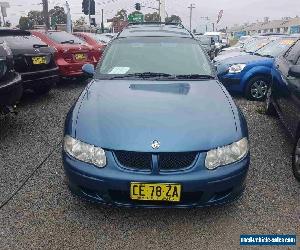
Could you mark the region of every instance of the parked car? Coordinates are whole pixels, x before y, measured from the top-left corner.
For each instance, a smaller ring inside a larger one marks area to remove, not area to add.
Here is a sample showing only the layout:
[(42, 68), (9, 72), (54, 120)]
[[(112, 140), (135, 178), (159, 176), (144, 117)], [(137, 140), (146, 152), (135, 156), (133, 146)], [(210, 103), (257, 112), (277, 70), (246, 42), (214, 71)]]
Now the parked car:
[(271, 71), (273, 64), (275, 58), (286, 51), (298, 38), (287, 36), (286, 37), (282, 36), (257, 51), (253, 54), (237, 56), (224, 60), (217, 66), (218, 78), (225, 86), (229, 91), (243, 94), (250, 100), (260, 101), (264, 100), (271, 81)]
[(202, 35), (195, 35), (195, 37), (201, 44), (205, 50), (208, 54), (212, 61), (215, 56), (215, 52), (216, 48), (214, 40), (211, 37)]
[(106, 44), (106, 45), (113, 39), (114, 39), (115, 36), (116, 38), (116, 33), (100, 33), (102, 34), (97, 33), (96, 35), (97, 39), (98, 40), (104, 44)]
[(94, 78), (71, 109), (66, 118), (63, 151), (63, 163), (71, 191), (81, 197), (96, 202), (118, 206), (135, 207), (194, 207), (228, 203), (239, 197), (243, 191), (250, 159), (248, 141), (248, 132), (245, 118), (221, 83), (217, 81), (213, 68), (198, 41), (183, 27), (173, 24), (135, 24), (127, 27), (111, 42), (96, 69), (90, 64), (84, 66), (84, 71), (90, 75), (94, 74)]
[(244, 47), (237, 48), (233, 50), (227, 51), (221, 51), (218, 56), (214, 58), (214, 62), (220, 62), (224, 60), (238, 56), (250, 54), (253, 54), (258, 50), (262, 48), (274, 40), (278, 38), (276, 37), (256, 37), (256, 38), (252, 40), (248, 43), (243, 46)]
[(206, 36), (208, 36), (214, 39), (216, 48), (216, 52), (215, 56), (224, 48), (229, 46), (229, 42), (227, 37), (226, 34), (219, 32), (207, 32), (203, 34)]
[(79, 38), (71, 34), (64, 31), (51, 31), (36, 30), (31, 33), (46, 43), (56, 49), (55, 56), (55, 61), (59, 68), (60, 76), (65, 77), (77, 77), (83, 75), (82, 66), (86, 63), (91, 63), (95, 66), (98, 62), (97, 58), (101, 57), (100, 56), (100, 51), (94, 48), (83, 41)]
[(21, 79), (21, 75), (15, 72), (13, 66), (13, 57), (12, 52), (5, 42), (0, 42), (0, 114), (6, 114), (14, 110), (15, 105), (20, 99), (23, 91)]
[(80, 38), (88, 44), (90, 45), (95, 49), (99, 50), (99, 57), (95, 59), (98, 61), (99, 61), (107, 44), (106, 42), (104, 43), (99, 35), (99, 34), (83, 32), (75, 32), (72, 34)]
[(41, 94), (47, 93), (51, 88), (58, 80), (58, 69), (55, 63), (54, 58), (54, 49), (46, 44), (36, 37), (32, 36), (30, 32), (26, 31), (10, 29), (0, 29), (0, 40), (5, 41), (12, 51), (13, 55), (14, 62), (14, 66), (15, 70), (21, 74), (23, 87), (24, 90), (30, 89), (35, 91), (36, 93)]
[(296, 178), (300, 181), (300, 90), (300, 40), (298, 40), (286, 53), (275, 60), (272, 72), (272, 84), (267, 93), (266, 104), (266, 113), (270, 115), (278, 114), (285, 127), (291, 136), (294, 143), (292, 166), (293, 172)]

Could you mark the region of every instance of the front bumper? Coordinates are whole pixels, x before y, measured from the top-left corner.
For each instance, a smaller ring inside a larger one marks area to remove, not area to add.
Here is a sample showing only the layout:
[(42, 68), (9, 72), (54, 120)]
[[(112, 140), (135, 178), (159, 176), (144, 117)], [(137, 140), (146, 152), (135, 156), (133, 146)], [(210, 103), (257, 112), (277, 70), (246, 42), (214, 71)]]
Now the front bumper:
[[(179, 171), (155, 174), (134, 170), (123, 169), (114, 162), (112, 153), (107, 152), (108, 165), (101, 169), (89, 164), (76, 160), (63, 152), (63, 162), (65, 171), (71, 191), (82, 198), (86, 199), (93, 202), (109, 205), (128, 207), (145, 207), (150, 208), (169, 207), (171, 208), (176, 207), (180, 208), (191, 207), (200, 207), (225, 204), (233, 201), (241, 195), (245, 186), (245, 181), (250, 161), (250, 155), (238, 162), (227, 166), (221, 167), (213, 171), (205, 170), (203, 164), (205, 155), (200, 156), (193, 168)], [(150, 201), (135, 201), (130, 199), (130, 182), (167, 183), (178, 183), (182, 185), (182, 194), (181, 201), (177, 203)]]
[(75, 62), (77, 63), (68, 63), (62, 59), (61, 59), (56, 62), (59, 68), (59, 72), (60, 76), (65, 77), (79, 77), (83, 75), (83, 73), (82, 68), (84, 64), (90, 63), (94, 65), (95, 66), (97, 65), (97, 61)]
[(53, 85), (59, 81), (58, 69), (56, 66), (55, 68), (44, 70), (37, 71), (33, 72), (29, 72), (21, 73), (22, 80), (24, 89), (33, 89), (40, 86), (45, 85)]
[(0, 105), (3, 106), (11, 106), (18, 102), (22, 96), (23, 90), (22, 84), (21, 77), (18, 73), (11, 73), (8, 79), (1, 83), (0, 88)]
[(244, 89), (242, 85), (242, 77), (240, 73), (236, 74), (232, 74), (226, 73), (228, 74), (222, 74), (218, 75), (218, 78), (223, 85), (225, 86), (228, 91), (232, 91), (236, 92), (243, 93)]

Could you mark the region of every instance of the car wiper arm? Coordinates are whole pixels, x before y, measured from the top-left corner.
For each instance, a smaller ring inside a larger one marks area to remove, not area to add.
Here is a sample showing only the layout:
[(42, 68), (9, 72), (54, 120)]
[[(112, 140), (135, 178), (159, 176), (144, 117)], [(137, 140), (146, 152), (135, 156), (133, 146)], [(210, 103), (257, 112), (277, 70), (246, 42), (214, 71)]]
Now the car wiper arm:
[(69, 43), (70, 44), (74, 44), (74, 40), (69, 40), (61, 42), (61, 44), (65, 44)]
[(34, 43), (33, 48), (37, 48), (48, 47), (48, 45), (46, 44), (35, 44)]
[(176, 75), (175, 78), (180, 79), (215, 79), (215, 77), (211, 75), (207, 75), (195, 74), (187, 74), (185, 75)]

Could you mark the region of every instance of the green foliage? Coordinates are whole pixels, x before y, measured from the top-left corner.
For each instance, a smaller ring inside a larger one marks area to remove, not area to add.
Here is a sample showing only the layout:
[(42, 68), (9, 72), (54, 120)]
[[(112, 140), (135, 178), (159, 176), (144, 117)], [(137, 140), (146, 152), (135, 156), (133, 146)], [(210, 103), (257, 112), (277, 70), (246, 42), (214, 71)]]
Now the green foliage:
[(63, 7), (55, 6), (54, 8), (49, 11), (49, 15), (50, 17), (55, 19), (57, 25), (58, 24), (66, 24), (67, 20), (67, 16)]
[(127, 19), (127, 11), (123, 9), (122, 9), (120, 10), (119, 10), (115, 16), (117, 18), (122, 21), (128, 20)]
[(176, 15), (171, 15), (170, 17), (166, 17), (166, 20), (164, 20), (168, 23), (181, 23), (182, 21), (180, 17)]
[(160, 17), (158, 13), (156, 12), (152, 13), (150, 13), (146, 14), (144, 18), (145, 22), (158, 22), (160, 21)]

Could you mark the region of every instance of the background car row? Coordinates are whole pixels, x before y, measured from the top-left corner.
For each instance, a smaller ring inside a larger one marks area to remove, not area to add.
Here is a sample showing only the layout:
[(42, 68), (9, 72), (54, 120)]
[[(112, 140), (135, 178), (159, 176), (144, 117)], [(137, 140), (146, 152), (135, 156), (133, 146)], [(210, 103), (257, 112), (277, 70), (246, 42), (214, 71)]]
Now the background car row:
[(107, 43), (113, 38), (113, 35), (100, 35), (85, 33), (76, 33), (75, 35), (62, 31), (44, 31), (40, 30), (24, 31), (13, 29), (0, 29), (0, 112), (5, 114), (14, 111), (15, 104), (19, 101), (22, 95), (23, 91), (31, 90), (39, 94), (43, 94), (48, 93), (52, 86), (59, 82), (60, 78), (70, 78), (83, 76), (82, 66), (87, 63), (95, 65), (99, 61)]

